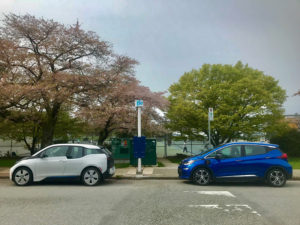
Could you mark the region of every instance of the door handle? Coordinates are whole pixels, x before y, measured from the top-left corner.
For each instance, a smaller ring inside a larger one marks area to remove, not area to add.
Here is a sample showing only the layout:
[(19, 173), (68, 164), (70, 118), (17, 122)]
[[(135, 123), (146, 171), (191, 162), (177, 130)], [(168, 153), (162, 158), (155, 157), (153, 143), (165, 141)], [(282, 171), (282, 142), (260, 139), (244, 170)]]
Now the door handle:
[(241, 162), (243, 160), (237, 160), (234, 162)]

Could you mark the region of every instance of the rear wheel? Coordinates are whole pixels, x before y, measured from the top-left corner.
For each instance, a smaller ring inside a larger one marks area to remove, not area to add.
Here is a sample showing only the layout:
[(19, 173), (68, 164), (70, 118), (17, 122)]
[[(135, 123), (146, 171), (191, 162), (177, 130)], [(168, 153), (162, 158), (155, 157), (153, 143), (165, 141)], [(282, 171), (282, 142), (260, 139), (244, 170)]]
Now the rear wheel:
[(90, 168), (86, 168), (82, 173), (82, 179), (81, 177), (83, 184), (84, 184), (88, 186), (94, 186), (98, 184), (102, 181), (102, 176), (98, 170), (99, 169), (92, 167), (88, 167)]
[(286, 175), (283, 171), (283, 170), (278, 168), (274, 168), (269, 171), (267, 176), (267, 180), (270, 185), (276, 187), (281, 187), (285, 185), (286, 181)]
[(13, 180), (16, 185), (21, 186), (25, 186), (31, 184), (33, 179), (32, 173), (29, 168), (23, 167), (19, 167), (21, 168), (17, 168), (13, 174)]
[(208, 185), (210, 183), (211, 179), (211, 175), (209, 171), (207, 170), (209, 169), (203, 168), (197, 168), (193, 173), (192, 180), (195, 184), (202, 185)]

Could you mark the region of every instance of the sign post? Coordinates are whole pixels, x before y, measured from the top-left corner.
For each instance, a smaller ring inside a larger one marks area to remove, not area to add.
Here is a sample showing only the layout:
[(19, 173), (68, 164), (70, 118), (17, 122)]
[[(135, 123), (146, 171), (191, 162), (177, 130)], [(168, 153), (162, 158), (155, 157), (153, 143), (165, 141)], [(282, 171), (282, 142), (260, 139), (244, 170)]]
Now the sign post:
[[(137, 123), (138, 129), (138, 137), (141, 137), (141, 107), (143, 107), (143, 100), (135, 100), (135, 107), (139, 108), (138, 109), (138, 125)], [(138, 163), (137, 174), (142, 174), (141, 160), (140, 156), (138, 159)]]
[(209, 108), (208, 115), (208, 135), (209, 141), (208, 139), (209, 143), (209, 147), (211, 147), (211, 133), (210, 129), (211, 131), (210, 126), (210, 121), (213, 121), (213, 116), (214, 118), (213, 112), (213, 108)]

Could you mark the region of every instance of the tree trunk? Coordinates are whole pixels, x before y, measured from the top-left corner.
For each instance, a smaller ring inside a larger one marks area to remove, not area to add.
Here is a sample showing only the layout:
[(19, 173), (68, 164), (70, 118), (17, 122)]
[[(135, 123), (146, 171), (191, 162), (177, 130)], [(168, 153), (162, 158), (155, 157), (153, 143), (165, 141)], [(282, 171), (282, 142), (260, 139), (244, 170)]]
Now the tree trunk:
[(49, 107), (47, 111), (47, 116), (44, 123), (42, 125), (42, 133), (41, 144), (41, 148), (44, 148), (52, 144), (53, 143), (54, 131), (57, 121), (60, 108), (60, 104), (59, 103), (55, 103), (51, 110)]
[(98, 135), (98, 145), (103, 145), (103, 143), (109, 135), (109, 133), (107, 129), (103, 129), (105, 130), (101, 130)]
[(113, 117), (112, 116), (106, 121), (105, 128), (104, 126), (103, 130), (100, 131), (98, 135), (98, 145), (103, 145), (103, 143), (109, 135), (111, 131), (109, 129), (111, 125), (111, 122)]

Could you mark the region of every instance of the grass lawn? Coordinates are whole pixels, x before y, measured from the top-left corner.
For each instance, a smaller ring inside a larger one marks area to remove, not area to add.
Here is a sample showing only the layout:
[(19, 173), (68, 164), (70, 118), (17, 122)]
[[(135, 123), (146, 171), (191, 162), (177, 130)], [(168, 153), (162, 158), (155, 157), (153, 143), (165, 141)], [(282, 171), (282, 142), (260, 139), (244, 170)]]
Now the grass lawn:
[(189, 157), (189, 156), (182, 154), (178, 154), (175, 156), (168, 156), (167, 159), (171, 161), (173, 163), (177, 163), (178, 164), (184, 159), (188, 157)]
[(300, 169), (300, 157), (288, 157), (288, 162), (292, 165), (293, 169)]
[(165, 165), (161, 162), (158, 161), (157, 163), (158, 167), (165, 167)]
[(118, 168), (116, 169), (121, 168), (126, 168), (130, 166), (130, 164), (128, 163), (116, 163), (115, 166), (115, 168)]
[(0, 158), (0, 167), (12, 167), (18, 159), (4, 158)]

